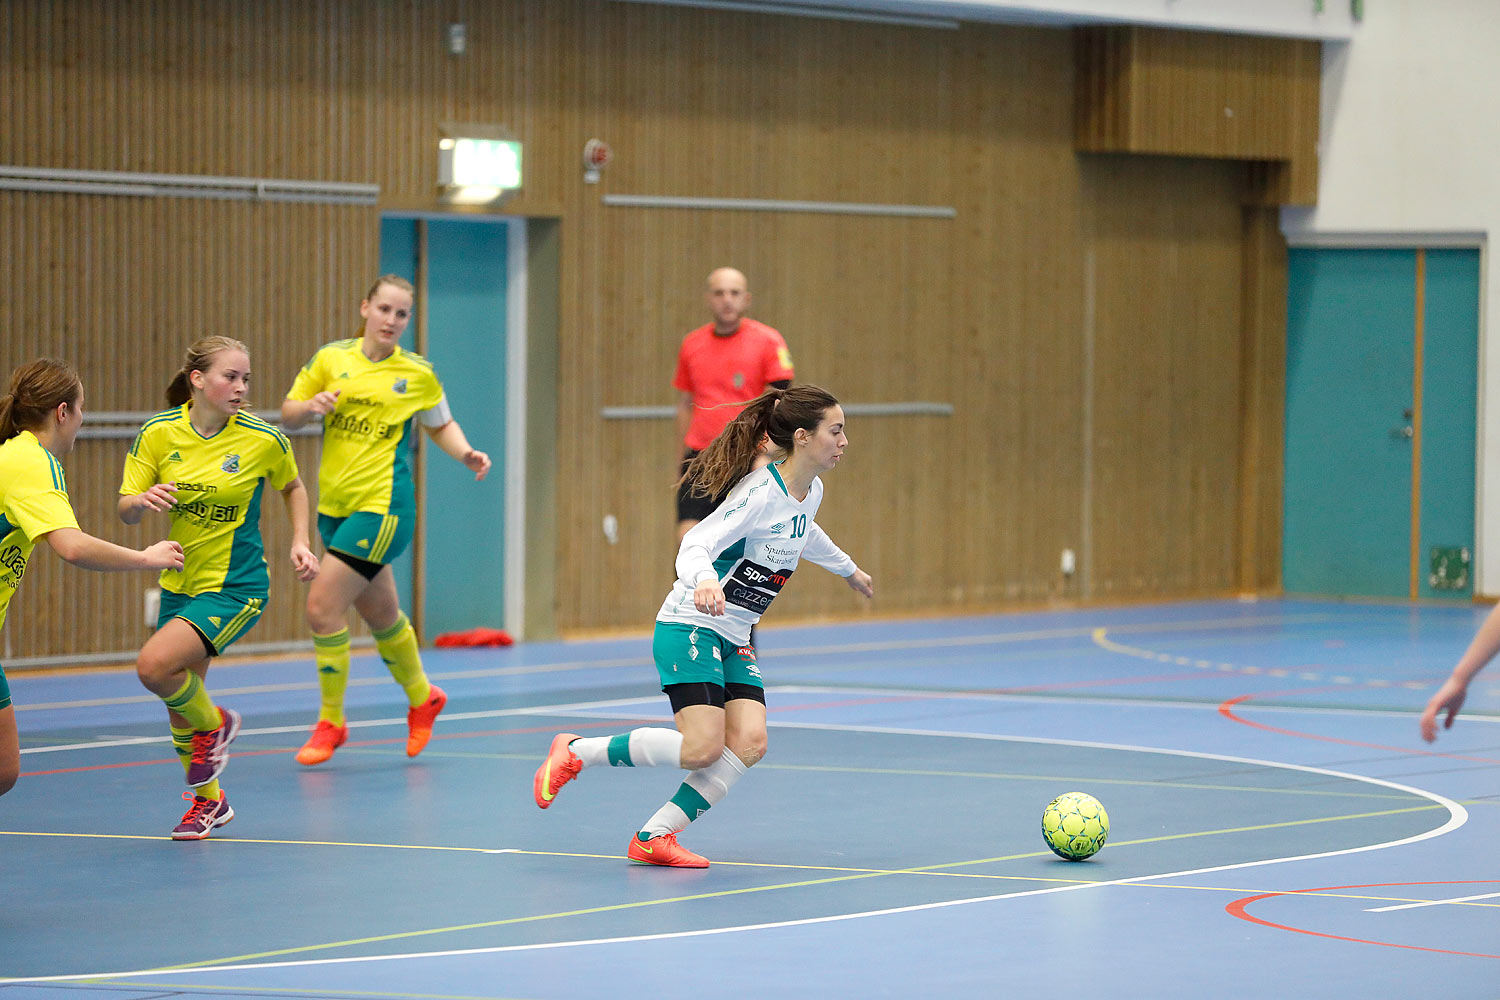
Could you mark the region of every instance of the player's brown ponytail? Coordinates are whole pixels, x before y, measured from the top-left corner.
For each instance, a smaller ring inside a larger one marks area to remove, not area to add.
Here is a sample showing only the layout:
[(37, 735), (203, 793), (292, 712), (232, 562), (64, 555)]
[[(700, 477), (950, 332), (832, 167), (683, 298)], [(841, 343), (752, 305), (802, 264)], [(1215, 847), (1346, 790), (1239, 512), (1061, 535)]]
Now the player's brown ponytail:
[(42, 358), (17, 368), (11, 375), (8, 393), (0, 397), (0, 441), (7, 441), (24, 430), (34, 431), (45, 426), (48, 414), (64, 403), (76, 406), (82, 393), (82, 381), (71, 365), (58, 359)]
[(822, 420), (827, 410), (839, 403), (833, 395), (816, 386), (801, 385), (785, 389), (771, 389), (750, 403), (731, 421), (711, 444), (692, 459), (680, 482), (688, 484), (693, 494), (702, 497), (718, 497), (752, 471), (762, 441), (768, 437), (774, 449), (790, 455), (794, 445), (794, 434), (797, 429), (814, 430)]

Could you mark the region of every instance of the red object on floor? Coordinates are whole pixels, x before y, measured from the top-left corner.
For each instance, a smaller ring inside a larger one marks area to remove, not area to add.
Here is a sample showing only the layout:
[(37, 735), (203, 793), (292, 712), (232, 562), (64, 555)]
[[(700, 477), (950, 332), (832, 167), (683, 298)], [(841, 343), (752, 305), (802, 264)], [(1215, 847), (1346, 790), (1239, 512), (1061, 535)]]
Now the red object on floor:
[(469, 630), (439, 634), (434, 640), (434, 645), (440, 647), (510, 646), (514, 644), (514, 638), (505, 630), (486, 627), (480, 627)]

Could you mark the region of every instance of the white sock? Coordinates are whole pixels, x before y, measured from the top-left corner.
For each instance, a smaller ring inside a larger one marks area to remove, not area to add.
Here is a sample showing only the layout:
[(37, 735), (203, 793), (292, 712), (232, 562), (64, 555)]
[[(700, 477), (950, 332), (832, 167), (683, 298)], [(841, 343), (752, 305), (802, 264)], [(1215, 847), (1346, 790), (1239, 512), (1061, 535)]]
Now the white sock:
[(718, 760), (705, 767), (690, 773), (671, 800), (662, 806), (640, 830), (648, 838), (680, 832), (710, 808), (722, 800), (736, 781), (747, 772), (747, 767), (726, 747)]
[(642, 727), (623, 734), (606, 737), (580, 738), (572, 742), (570, 746), (586, 767), (607, 765), (620, 766), (681, 766), (682, 735), (675, 730), (656, 727)]

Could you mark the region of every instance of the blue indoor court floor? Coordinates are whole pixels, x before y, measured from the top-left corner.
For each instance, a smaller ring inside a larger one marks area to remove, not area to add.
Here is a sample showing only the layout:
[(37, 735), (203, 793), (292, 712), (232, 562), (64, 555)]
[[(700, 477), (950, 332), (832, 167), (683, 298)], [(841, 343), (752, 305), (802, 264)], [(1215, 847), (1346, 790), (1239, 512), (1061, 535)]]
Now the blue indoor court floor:
[[(3, 1000), (192, 998), (987, 997), (1500, 997), (1500, 866), (1492, 853), (1500, 811), (1500, 665), (1479, 676), (1460, 722), (1430, 747), (1418, 738), (1417, 713), (1468, 643), (1488, 608), (1293, 601), (1218, 601), (760, 630), (760, 660), (768, 685), (770, 754), (681, 839), (713, 862), (708, 870), (657, 870), (624, 861), (627, 839), (679, 786), (680, 770), (588, 769), (544, 813), (532, 803), (531, 778), (554, 732), (610, 734), (671, 721), (650, 662), (650, 636), (423, 654), (451, 701), (423, 755), (405, 757), (405, 701), (374, 655), (356, 655), (349, 695), (351, 739), (325, 766), (302, 768), (292, 758), (317, 710), (311, 656), (215, 665), (209, 689), (246, 718), (223, 782), (237, 817), (202, 843), (167, 839), (186, 805), (161, 706), (127, 671), (10, 675), (23, 749), (21, 783), (0, 801), (0, 996)], [(1112, 819), (1108, 846), (1086, 863), (1055, 859), (1039, 836), (1043, 805), (1070, 789), (1098, 796)]]

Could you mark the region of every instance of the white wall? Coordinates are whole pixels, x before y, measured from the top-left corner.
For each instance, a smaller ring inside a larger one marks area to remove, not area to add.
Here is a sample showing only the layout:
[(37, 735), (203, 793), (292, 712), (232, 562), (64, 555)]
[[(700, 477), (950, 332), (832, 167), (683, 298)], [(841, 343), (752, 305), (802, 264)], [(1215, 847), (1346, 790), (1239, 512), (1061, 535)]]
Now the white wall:
[[(1365, 17), (1350, 43), (1324, 45), (1318, 204), (1312, 209), (1284, 209), (1283, 229), (1292, 244), (1333, 243), (1373, 245), (1484, 245), (1500, 223), (1500, 94), (1492, 64), (1500, 48), (1500, 4), (1492, 0), (1367, 0)], [(1500, 405), (1486, 405), (1486, 396), (1500, 394), (1500, 290), (1486, 250), (1481, 253), (1480, 388), (1476, 568), (1476, 593), (1500, 595)]]
[[(1351, 14), (1351, 0), (1326, 0), (1320, 13), (1315, 0), (633, 0), (637, 2), (673, 3), (792, 13), (801, 6), (826, 13), (832, 9), (923, 18), (942, 18), (981, 22), (1052, 24), (1134, 23), (1183, 28), (1328, 39), (1349, 39), (1355, 27)], [(1387, 0), (1367, 0), (1373, 4)]]

